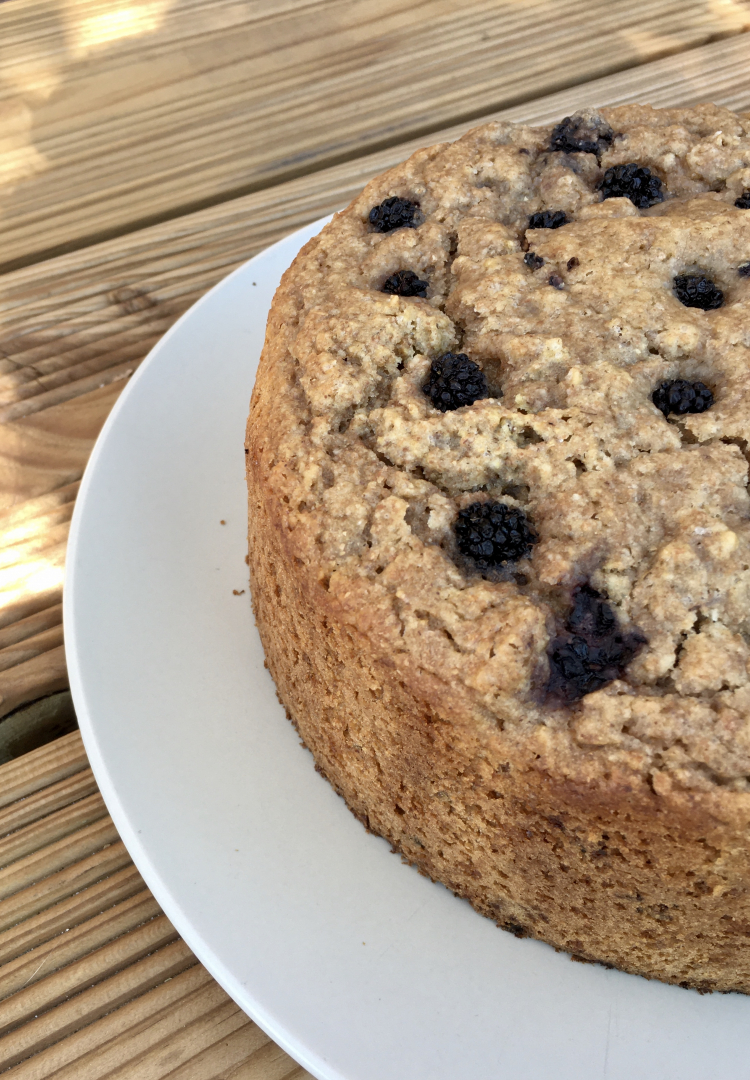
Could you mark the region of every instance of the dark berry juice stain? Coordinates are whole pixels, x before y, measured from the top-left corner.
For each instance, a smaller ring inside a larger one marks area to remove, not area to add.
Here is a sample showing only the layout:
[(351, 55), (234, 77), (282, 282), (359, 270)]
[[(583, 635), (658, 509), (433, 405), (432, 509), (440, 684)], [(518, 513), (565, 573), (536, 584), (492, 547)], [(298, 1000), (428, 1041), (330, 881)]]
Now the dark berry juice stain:
[(481, 570), (489, 569), (527, 557), (538, 538), (522, 510), (500, 502), (489, 501), (473, 503), (460, 510), (454, 527), (458, 548), (462, 555), (472, 560), (476, 567)]
[(566, 213), (562, 210), (544, 210), (532, 214), (529, 218), (528, 229), (535, 229), (546, 228), (551, 229), (556, 229), (566, 224), (568, 220)]
[(742, 209), (750, 209), (750, 190), (745, 190), (734, 203), (735, 207)]
[(369, 213), (369, 220), (376, 232), (386, 233), (402, 227), (412, 228), (416, 227), (415, 217), (419, 208), (419, 203), (395, 196), (385, 200), (380, 204), (372, 208)]
[(574, 591), (572, 607), (567, 616), (564, 633), (551, 642), (549, 655), (550, 674), (547, 692), (566, 703), (571, 703), (621, 677), (625, 669), (647, 639), (638, 631), (623, 633), (619, 627), (615, 613), (603, 595), (586, 584)]
[(550, 151), (563, 151), (567, 153), (587, 153), (601, 155), (611, 144), (614, 138), (614, 131), (603, 121), (588, 121), (578, 115), (577, 117), (566, 117), (552, 129), (550, 144)]
[(681, 379), (664, 381), (652, 394), (652, 400), (656, 407), (662, 411), (665, 417), (671, 414), (681, 415), (691, 413), (702, 413), (709, 409), (714, 403), (713, 393), (705, 384), (699, 381), (693, 382)]
[(428, 282), (419, 279), (416, 273), (410, 270), (400, 270), (387, 278), (382, 287), (381, 292), (406, 297), (420, 297), (425, 298)]
[(471, 405), (476, 401), (490, 396), (484, 372), (464, 353), (446, 353), (432, 361), (430, 372), (427, 380), (423, 386), (423, 391), (430, 399), (434, 407), (444, 412)]
[(527, 252), (524, 256), (524, 262), (527, 267), (533, 271), (539, 269), (544, 263), (544, 259), (540, 256), (532, 252)]
[(664, 194), (661, 190), (662, 182), (658, 177), (652, 175), (650, 169), (633, 163), (609, 167), (597, 187), (602, 193), (602, 199), (621, 197), (629, 198), (638, 209), (647, 208), (664, 200)]
[(706, 310), (713, 310), (722, 306), (724, 298), (723, 292), (708, 278), (703, 275), (694, 274), (674, 277), (673, 289), (675, 296), (684, 306)]

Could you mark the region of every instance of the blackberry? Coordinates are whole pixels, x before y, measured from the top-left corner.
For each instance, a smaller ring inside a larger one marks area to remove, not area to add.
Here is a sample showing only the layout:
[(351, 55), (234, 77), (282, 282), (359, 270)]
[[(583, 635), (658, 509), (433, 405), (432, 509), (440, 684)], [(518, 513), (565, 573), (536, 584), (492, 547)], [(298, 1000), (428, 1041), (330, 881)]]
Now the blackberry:
[(576, 590), (573, 597), (573, 605), (566, 621), (566, 629), (576, 635), (591, 638), (603, 638), (611, 635), (617, 628), (617, 623), (615, 615), (611, 607), (600, 594), (590, 586), (584, 585)]
[(533, 271), (539, 269), (544, 263), (544, 259), (538, 255), (532, 252), (527, 252), (524, 256), (524, 262), (527, 267)]
[(564, 288), (564, 282), (563, 278), (558, 275), (553, 273), (549, 276), (548, 283), (555, 288), (560, 290)]
[(428, 282), (419, 279), (417, 275), (411, 270), (400, 270), (387, 278), (382, 287), (381, 292), (406, 297), (418, 296), (424, 298), (428, 287)]
[(603, 121), (588, 121), (579, 115), (575, 117), (565, 117), (559, 124), (555, 126), (551, 134), (550, 150), (571, 153), (589, 153), (599, 155), (610, 146), (614, 138), (614, 131)]
[(597, 187), (602, 193), (602, 199), (617, 197), (628, 197), (637, 208), (646, 208), (664, 200), (664, 194), (661, 190), (662, 182), (658, 177), (652, 175), (650, 169), (633, 163), (609, 167)]
[(722, 306), (724, 298), (723, 292), (709, 279), (703, 275), (694, 274), (674, 277), (673, 292), (684, 306), (706, 310), (716, 309)]
[(443, 412), (455, 410), (463, 406), (471, 405), (476, 401), (489, 396), (485, 374), (465, 353), (454, 354), (449, 352), (432, 361), (430, 373), (423, 387), (423, 391), (430, 399), (434, 407)]
[(532, 214), (529, 218), (528, 229), (537, 229), (542, 228), (555, 229), (565, 225), (568, 221), (566, 213), (561, 210), (545, 210)]
[(713, 392), (700, 381), (692, 382), (682, 379), (665, 381), (652, 393), (652, 401), (663, 413), (666, 418), (670, 413), (680, 415), (691, 413), (702, 413), (711, 407), (714, 402)]
[(420, 204), (395, 196), (385, 200), (380, 204), (372, 208), (369, 213), (369, 220), (376, 232), (386, 233), (402, 227), (415, 228), (415, 216)]
[(738, 272), (740, 276), (746, 277), (750, 276), (750, 262), (738, 267)]
[(549, 653), (550, 669), (548, 692), (571, 703), (619, 678), (647, 639), (638, 631), (623, 633), (618, 626), (616, 615), (604, 596), (589, 586), (584, 584), (574, 592), (572, 606), (566, 620), (565, 633), (552, 642)]
[(745, 190), (739, 198), (734, 203), (735, 207), (742, 209), (750, 209), (750, 190)]
[(487, 502), (475, 502), (460, 510), (454, 527), (458, 547), (461, 554), (471, 559), (479, 569), (489, 569), (507, 562), (514, 562), (529, 555), (538, 538), (522, 510), (503, 503), (491, 501)]

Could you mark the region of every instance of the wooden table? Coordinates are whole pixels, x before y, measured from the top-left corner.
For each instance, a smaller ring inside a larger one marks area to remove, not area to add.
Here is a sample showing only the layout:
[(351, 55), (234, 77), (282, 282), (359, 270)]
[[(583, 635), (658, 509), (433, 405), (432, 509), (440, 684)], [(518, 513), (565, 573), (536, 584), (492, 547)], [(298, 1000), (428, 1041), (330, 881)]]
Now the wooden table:
[(0, 5), (0, 627), (0, 1068), (19, 1080), (162, 1080), (280, 1080), (308, 1076), (244, 1015), (210, 977), (159, 910), (116, 834), (86, 760), (67, 689), (61, 618), (61, 590), (68, 525), (82, 471), (98, 431), (118, 395), (151, 346), (198, 297), (239, 264), (288, 232), (345, 204), (369, 177), (427, 142), (451, 137), (490, 115), (549, 122), (582, 106), (642, 100), (661, 105), (712, 101), (750, 111), (750, 6), (742, 0), (644, 0), (638, 5), (601, 0), (243, 0), (8, 0)]

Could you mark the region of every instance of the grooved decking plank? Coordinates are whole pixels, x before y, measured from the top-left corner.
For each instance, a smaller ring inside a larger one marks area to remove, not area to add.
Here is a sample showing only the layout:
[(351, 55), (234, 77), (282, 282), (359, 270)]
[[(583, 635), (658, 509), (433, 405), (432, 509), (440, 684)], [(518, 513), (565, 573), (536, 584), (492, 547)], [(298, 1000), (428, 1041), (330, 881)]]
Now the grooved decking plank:
[[(238, 1073), (255, 1057), (271, 1044), (267, 1036), (228, 999), (218, 1007), (199, 1016), (191, 1023), (161, 1040), (156, 1046), (134, 1060), (119, 1062), (107, 1075), (107, 1080), (153, 1080), (166, 1074), (173, 1078), (184, 1076), (208, 1080), (221, 1077)], [(288, 1068), (295, 1064), (284, 1054)], [(269, 1075), (262, 1080), (272, 1080)]]
[[(43, 610), (0, 630), (0, 650), (4, 651), (27, 640), (58, 626), (62, 624), (62, 604), (54, 604)], [(40, 534), (44, 535), (45, 529), (40, 529)]]
[(108, 816), (101, 794), (97, 791), (75, 802), (48, 814), (44, 818), (21, 828), (0, 840), (0, 870), (25, 857), (31, 856), (43, 848), (59, 843)]
[(62, 869), (67, 868), (113, 843), (118, 842), (118, 834), (110, 818), (105, 817), (52, 844), (25, 857), (0, 870), (0, 898), (5, 899), (20, 891), (29, 882), (38, 882)]
[[(87, 918), (83, 924), (69, 928), (13, 960), (4, 964), (0, 984), (0, 993), (7, 997), (44, 978), (63, 967), (81, 959), (123, 934), (161, 914), (158, 904), (148, 890), (142, 887), (136, 894), (123, 900), (97, 915)], [(100, 972), (103, 962), (101, 952), (95, 960), (95, 971)], [(0, 1018), (4, 1006), (0, 1002)]]
[[(118, 842), (30, 886), (42, 910), (0, 933), (0, 1068), (15, 1076), (139, 1080), (226, 1080), (245, 1076), (263, 1080), (301, 1080), (308, 1076), (233, 1003), (198, 962), (170, 924)], [(70, 767), (82, 745), (78, 733), (0, 768), (0, 792), (9, 777), (19, 798), (0, 809), (0, 858), (16, 858), (35, 844), (37, 859), (25, 859), (28, 876), (48, 867), (44, 852), (59, 851), (59, 832), (66, 834), (68, 854), (74, 859), (81, 854), (69, 830), (86, 835), (90, 815), (106, 813), (88, 767), (56, 780), (62, 763)], [(17, 905), (10, 918), (24, 918), (24, 890), (0, 904), (0, 926), (9, 903)], [(36, 769), (35, 791), (24, 796)], [(58, 899), (62, 877), (62, 893), (75, 889), (74, 894)], [(118, 870), (118, 858), (127, 864)]]
[(74, 732), (54, 742), (0, 767), (0, 809), (48, 786), (89, 767), (79, 732)]
[[(180, 1031), (167, 1036), (137, 1060), (125, 1062), (108, 1074), (107, 1080), (150, 1080), (167, 1075), (172, 1080), (221, 1080), (225, 1077), (238, 1080), (245, 1075), (248, 1068), (257, 1066), (267, 1048), (273, 1048), (284, 1057), (287, 1070), (300, 1069), (293, 1061), (269, 1040), (268, 1036), (242, 1013), (232, 1002), (227, 1002), (200, 1016)], [(257, 1080), (275, 1080), (270, 1072), (261, 1072)], [(303, 1069), (301, 1076), (307, 1076)]]
[[(126, 849), (120, 840), (115, 840), (87, 857), (63, 866), (63, 868), (40, 881), (33, 880), (27, 885), (0, 902), (0, 931), (7, 930), (23, 920), (39, 914), (57, 902), (65, 899), (129, 865), (131, 861)], [(98, 838), (109, 833), (114, 826), (97, 826)], [(36, 860), (32, 860), (22, 869), (26, 872), (33, 870)], [(84, 849), (92, 844), (90, 835), (85, 838)], [(38, 862), (49, 862), (41, 852)], [(23, 876), (20, 871), (13, 885)]]
[(303, 1080), (311, 1076), (287, 1055), (230, 1000), (199, 964), (167, 983), (18, 1066), (12, 1073), (13, 1080), (148, 1080), (266, 1080)]
[[(159, 948), (155, 952), (74, 996), (46, 1012), (32, 1019), (0, 1038), (0, 1069), (7, 1068), (88, 1026), (94, 1022), (190, 967), (197, 965), (196, 959), (182, 939)], [(32, 994), (42, 992), (43, 983), (31, 988)], [(59, 975), (65, 975), (65, 968)]]
[(23, 704), (68, 688), (68, 679), (64, 648), (61, 644), (0, 673), (0, 715), (6, 715)]
[[(44, 1040), (48, 1039), (48, 1032), (61, 1022), (69, 1026), (64, 1008), (57, 1008), (44, 1023), (43, 1014), (64, 1002), (71, 1006), (76, 1025), (81, 1026), (116, 1006), (111, 1004), (128, 1000), (141, 990), (144, 978), (153, 984), (155, 970), (160, 983), (162, 969), (174, 973), (194, 960), (190, 951), (182, 941), (177, 941), (177, 933), (165, 915), (154, 916), (96, 949), (19, 989), (0, 1003), (0, 1031), (13, 1029), (23, 1024), (25, 1033), (37, 1017), (43, 1021), (38, 1026)], [(91, 1004), (83, 1005), (81, 998), (98, 988), (91, 983), (102, 984), (102, 996), (91, 993)], [(120, 976), (126, 976), (127, 996), (121, 998)], [(18, 1030), (18, 1038), (26, 1041), (27, 1035)], [(3, 1051), (0, 1038), (0, 1058)], [(132, 985), (138, 988), (131, 992)]]
[(98, 789), (91, 769), (87, 767), (80, 772), (51, 785), (32, 795), (0, 811), (0, 837), (25, 827), (44, 817), (91, 795), (97, 793)]
[(0, 650), (0, 672), (10, 668), (34, 659), (63, 645), (63, 632), (61, 622), (38, 634), (30, 636), (23, 641), (3, 650)]
[(636, 7), (604, 0), (524, 0), (410, 0), (324, 0), (280, 5), (271, 0), (242, 5), (223, 0), (198, 5), (182, 0), (130, 7), (79, 0), (49, 0), (41, 39), (34, 0), (16, 0), (0, 8), (0, 98), (5, 114), (0, 200), (4, 226), (2, 260), (6, 268), (262, 187), (484, 113), (747, 30), (750, 12), (742, 0), (642, 0)]
[(87, 883), (80, 882), (80, 888), (72, 895), (67, 895), (61, 898), (48, 893), (49, 905), (28, 916), (0, 933), (0, 964), (9, 964), (31, 950), (35, 950), (49, 941), (107, 912), (116, 905), (126, 903), (144, 889), (144, 884), (137, 870), (126, 856), (123, 868), (107, 866), (104, 872), (110, 876), (98, 875), (103, 879)]
[[(121, 1006), (116, 1012), (106, 1015), (18, 1065), (12, 1075), (14, 1080), (46, 1080), (49, 1076), (61, 1080), (103, 1080), (111, 1070), (126, 1061), (135, 1059), (173, 1033), (181, 1030), (199, 1017), (226, 1003), (227, 997), (202, 965), (196, 964), (167, 982)], [(3, 1059), (0, 1039), (0, 1064)]]
[[(24, 493), (24, 500), (3, 508), (3, 533), (9, 545), (19, 545), (38, 532), (38, 525), (44, 518), (51, 526), (70, 519), (80, 483), (75, 481), (65, 485), (59, 485), (35, 498), (30, 498), (28, 493)], [(3, 637), (4, 644), (9, 643)]]
[[(94, 379), (74, 380), (72, 392), (62, 393), (58, 389), (56, 400), (50, 401), (49, 392), (41, 388), (38, 397), (44, 411), (28, 407), (25, 414), (12, 425), (6, 422), (10, 417), (0, 417), (0, 510), (17, 511), (20, 502), (49, 494), (58, 489), (68, 489), (79, 481), (100, 426), (101, 400), (113, 404), (119, 390), (106, 384), (116, 381), (116, 374), (110, 372), (104, 377), (98, 374)], [(88, 411), (81, 406), (76, 417), (79, 426), (74, 432), (70, 429), (64, 409), (51, 407), (77, 396), (80, 391), (88, 394)], [(6, 568), (0, 572), (0, 595), (3, 609), (8, 605), (5, 593), (12, 594), (15, 580)], [(14, 528), (16, 545), (24, 543), (35, 534)], [(3, 316), (0, 312), (0, 351), (8, 354), (6, 337), (3, 331)], [(7, 298), (7, 279), (0, 278), (0, 294)], [(56, 318), (64, 320), (67, 313), (60, 307)], [(26, 320), (24, 336), (30, 331), (31, 320)], [(0, 615), (0, 625), (6, 624)], [(131, 373), (136, 365), (130, 364)]]

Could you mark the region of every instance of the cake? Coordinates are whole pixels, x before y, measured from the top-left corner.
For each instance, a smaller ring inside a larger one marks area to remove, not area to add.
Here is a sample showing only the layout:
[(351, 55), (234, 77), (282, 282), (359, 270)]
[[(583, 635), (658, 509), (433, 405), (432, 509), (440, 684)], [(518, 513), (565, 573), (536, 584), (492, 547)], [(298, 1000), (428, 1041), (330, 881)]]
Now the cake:
[(280, 698), (320, 770), (367, 828), (387, 838), (403, 857), (512, 933), (537, 937), (576, 957), (700, 990), (750, 991), (750, 507), (747, 488), (750, 429), (750, 118), (708, 105), (687, 110), (630, 106), (584, 111), (543, 128), (492, 121), (451, 144), (430, 146), (374, 180), (303, 249), (285, 275), (273, 301), (248, 423), (249, 561), (256, 621)]

